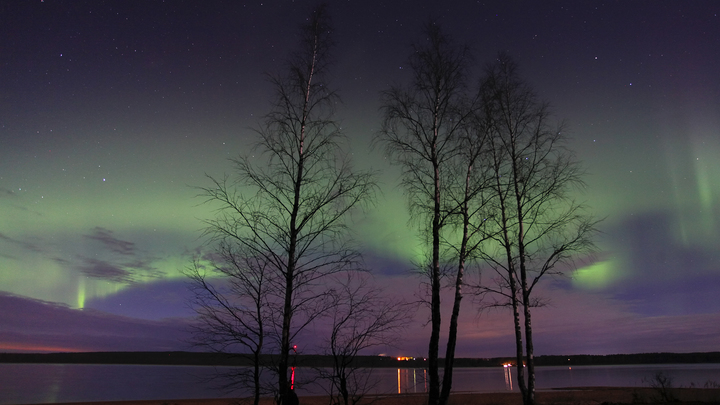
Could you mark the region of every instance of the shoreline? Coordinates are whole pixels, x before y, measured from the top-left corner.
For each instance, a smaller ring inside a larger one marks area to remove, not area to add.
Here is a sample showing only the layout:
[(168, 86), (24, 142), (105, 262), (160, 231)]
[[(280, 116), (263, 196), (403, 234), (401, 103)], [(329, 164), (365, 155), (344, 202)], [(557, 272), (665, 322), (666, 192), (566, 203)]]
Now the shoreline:
[[(176, 351), (164, 352), (78, 352), (56, 353), (28, 353), (0, 352), (0, 363), (89, 364), (175, 365), (240, 366), (251, 366), (253, 362), (248, 358), (238, 354)], [(720, 364), (720, 352), (667, 353), (658, 353), (614, 354), (608, 355), (541, 355), (535, 357), (535, 366), (589, 366), (622, 365), (679, 364)], [(367, 368), (426, 368), (427, 362), (421, 357), (404, 359), (388, 356), (378, 356), (362, 355), (355, 358), (357, 366)], [(469, 358), (455, 358), (455, 367), (501, 367), (507, 363), (515, 363), (515, 357)], [(323, 367), (332, 365), (332, 358), (322, 355), (300, 354), (293, 358), (297, 367)], [(276, 364), (275, 355), (263, 355), (263, 364)], [(439, 363), (443, 364), (444, 359), (440, 358)]]
[[(563, 405), (630, 404), (653, 404), (668, 403), (661, 398), (659, 389), (643, 387), (568, 387), (536, 391), (536, 402), (541, 405)], [(212, 398), (206, 399), (146, 400), (115, 401), (73, 402), (55, 403), (55, 405), (87, 405), (91, 404), (106, 405), (215, 405), (252, 404), (251, 398)], [(450, 395), (449, 405), (521, 405), (521, 393), (513, 392), (479, 393), (459, 392)], [(678, 403), (695, 404), (720, 404), (720, 388), (672, 388), (667, 391)], [(423, 405), (427, 403), (427, 394), (392, 394), (390, 395), (369, 395), (362, 399), (358, 405)], [(328, 405), (330, 402), (328, 396), (300, 396), (300, 405)], [(273, 397), (262, 397), (259, 405), (274, 405)], [(22, 404), (26, 405), (41, 405), (39, 404)]]

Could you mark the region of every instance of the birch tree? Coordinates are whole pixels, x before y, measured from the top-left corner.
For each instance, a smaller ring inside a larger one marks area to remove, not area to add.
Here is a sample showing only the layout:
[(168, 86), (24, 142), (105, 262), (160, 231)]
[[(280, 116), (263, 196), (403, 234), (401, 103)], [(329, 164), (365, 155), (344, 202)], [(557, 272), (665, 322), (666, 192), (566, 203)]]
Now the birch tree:
[(392, 159), (402, 170), (402, 184), (408, 198), (411, 215), (415, 218), (427, 242), (430, 260), (426, 268), (429, 278), (429, 299), (431, 332), (428, 348), (429, 404), (434, 405), (440, 402), (439, 347), (441, 324), (441, 310), (440, 295), (443, 263), (441, 256), (442, 233), (457, 211), (446, 195), (451, 167), (456, 161), (460, 153), (459, 139), (463, 124), (470, 111), (466, 97), (466, 75), (470, 60), (468, 50), (454, 45), (441, 31), (437, 25), (430, 23), (425, 28), (426, 39), (415, 46), (409, 61), (412, 77), (408, 86), (395, 86), (384, 92), (382, 108), (384, 119), (379, 139)]
[(244, 256), (256, 258), (270, 275), (266, 298), (270, 319), (266, 329), (274, 344), (268, 349), (278, 354), (276, 398), (278, 404), (290, 404), (294, 397), (288, 375), (290, 354), (294, 341), (302, 330), (327, 311), (332, 302), (330, 292), (323, 287), (331, 275), (356, 268), (360, 256), (348, 237), (348, 212), (371, 201), (376, 187), (371, 173), (355, 171), (343, 149), (346, 141), (334, 116), (339, 97), (326, 80), (332, 46), (332, 30), (327, 10), (322, 6), (315, 9), (300, 32), (298, 45), (286, 62), (282, 74), (269, 76), (275, 93), (270, 109), (256, 131), (257, 140), (252, 150), (234, 161), (236, 170), (232, 176), (212, 180), (212, 186), (202, 189), (202, 195), (218, 209), (216, 217), (207, 221), (208, 232), (212, 238), (237, 246)]
[[(534, 293), (537, 285), (544, 276), (561, 274), (571, 269), (573, 257), (590, 252), (594, 246), (592, 239), (597, 221), (587, 212), (587, 208), (573, 198), (584, 187), (582, 167), (566, 146), (567, 142), (562, 126), (553, 125), (547, 103), (541, 102), (530, 86), (518, 76), (516, 63), (506, 55), (500, 54), (495, 62), (488, 67), (483, 83), (482, 118), (490, 132), (495, 213), (491, 218), (495, 231), (489, 234), (498, 250), (485, 253), (486, 262), (496, 271), (495, 283), (480, 288), (485, 292), (497, 294), (493, 305), (508, 305), (512, 308), (515, 332), (518, 381), (525, 405), (535, 404), (535, 377), (533, 335), (531, 309), (542, 302)], [(525, 369), (528, 375), (525, 385)]]

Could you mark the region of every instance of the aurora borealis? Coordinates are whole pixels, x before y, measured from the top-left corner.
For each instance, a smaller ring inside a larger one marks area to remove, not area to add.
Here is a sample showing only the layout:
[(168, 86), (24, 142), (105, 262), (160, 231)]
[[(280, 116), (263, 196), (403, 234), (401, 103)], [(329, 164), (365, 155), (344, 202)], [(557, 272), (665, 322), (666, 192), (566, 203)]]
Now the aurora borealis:
[[(180, 336), (191, 312), (185, 307), (187, 292), (181, 271), (201, 243), (202, 220), (213, 212), (196, 197), (195, 187), (209, 185), (205, 175), (220, 176), (233, 168), (228, 159), (247, 151), (259, 118), (267, 112), (271, 89), (264, 73), (280, 70), (311, 1), (71, 1), (4, 1), (0, 12), (0, 351), (127, 350), (188, 350)], [(478, 78), (483, 65), (502, 49), (516, 59), (524, 76), (567, 124), (573, 148), (587, 170), (587, 192), (580, 196), (601, 219), (598, 252), (592, 260), (583, 259), (572, 279), (547, 280), (544, 286), (551, 305), (536, 311), (536, 354), (596, 354), (663, 351), (720, 351), (720, 107), (720, 5), (710, 1), (606, 2), (490, 2), (372, 1), (330, 1), (337, 43), (332, 81), (344, 102), (337, 110), (357, 166), (379, 171), (381, 193), (371, 213), (355, 216), (354, 232), (364, 247), (367, 264), (386, 287), (412, 297), (419, 283), (407, 273), (420, 243), (410, 230), (397, 172), (370, 143), (380, 124), (380, 92), (409, 75), (405, 61), (424, 21), (433, 17), (458, 43), (467, 43), (475, 53)], [(465, 301), (458, 356), (501, 356), (513, 352), (510, 315), (496, 310), (477, 316), (470, 299)], [(420, 311), (402, 350), (422, 355), (430, 330), (421, 326), (428, 315)]]

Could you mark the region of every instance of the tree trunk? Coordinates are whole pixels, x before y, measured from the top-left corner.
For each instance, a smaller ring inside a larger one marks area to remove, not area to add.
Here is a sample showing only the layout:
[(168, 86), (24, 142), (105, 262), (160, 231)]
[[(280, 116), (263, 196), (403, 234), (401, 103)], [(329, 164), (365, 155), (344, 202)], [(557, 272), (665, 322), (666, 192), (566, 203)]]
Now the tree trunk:
[(259, 405), (260, 399), (260, 350), (254, 352), (253, 360), (254, 364), (253, 375), (253, 385), (254, 383), (253, 392), (254, 390), (253, 403), (255, 405)]
[(459, 255), (458, 268), (456, 279), (454, 302), (450, 322), (443, 377), (442, 389), (439, 400), (439, 405), (446, 405), (448, 401), (452, 387), (454, 362), (457, 337), (458, 320), (461, 303), (463, 297), (462, 292), (463, 279), (465, 266), (465, 261), (467, 254), (467, 247), (469, 236), (469, 207), (468, 207), (470, 180), (470, 173), (473, 165), (469, 165), (465, 181), (465, 187), (464, 200), (462, 205), (463, 223), (463, 231)]
[(464, 262), (461, 262), (458, 271), (455, 287), (455, 296), (453, 308), (450, 321), (448, 340), (446, 350), (446, 357), (445, 357), (442, 389), (439, 400), (439, 405), (446, 405), (452, 388), (453, 369), (457, 336), (458, 320), (461, 300), (462, 298), (462, 281), (464, 269)]
[(515, 146), (515, 139), (510, 145), (511, 147), (513, 182), (516, 206), (516, 212), (518, 223), (518, 230), (517, 234), (519, 263), (520, 266), (521, 286), (524, 324), (526, 337), (526, 348), (531, 350), (526, 350), (528, 379), (528, 384), (527, 391), (524, 396), (524, 405), (534, 405), (535, 401), (534, 396), (534, 382), (535, 378), (534, 373), (532, 347), (532, 342), (527, 340), (528, 336), (531, 336), (530, 299), (528, 291), (524, 233), (525, 229), (524, 224), (525, 211), (523, 209), (523, 198), (524, 192), (521, 192), (522, 173), (518, 167)]
[(291, 388), (288, 384), (287, 372), (290, 347), (289, 335), (292, 313), (292, 297), (294, 290), (294, 284), (296, 259), (297, 239), (299, 231), (297, 223), (301, 196), (301, 188), (304, 177), (304, 165), (305, 161), (304, 148), (305, 135), (311, 92), (311, 85), (318, 53), (318, 42), (317, 31), (314, 31), (314, 39), (312, 57), (305, 89), (305, 98), (303, 106), (298, 146), (297, 174), (294, 183), (294, 198), (290, 221), (290, 242), (288, 252), (288, 264), (286, 276), (285, 298), (283, 314), (283, 327), (282, 331), (279, 373), (279, 386), (281, 402), (287, 405)]
[[(253, 377), (254, 387), (254, 405), (259, 405), (260, 399), (260, 377), (261, 363), (260, 356), (263, 350), (264, 338), (264, 324), (262, 314), (262, 300), (260, 299), (256, 300), (256, 306), (255, 310), (257, 315), (258, 323), (258, 343), (253, 353), (254, 355), (253, 361), (254, 367), (254, 373)], [(260, 298), (259, 293), (257, 298)]]
[(286, 276), (286, 286), (285, 299), (283, 313), (283, 318), (280, 353), (280, 358), (278, 368), (278, 376), (279, 380), (278, 385), (279, 392), (278, 405), (289, 404), (288, 397), (290, 389), (288, 382), (289, 352), (290, 348), (289, 336), (289, 332), (291, 321), (291, 314), (292, 292), (293, 284), (290, 270), (288, 270), (288, 276)]
[[(527, 388), (525, 383), (523, 363), (523, 345), (522, 330), (520, 321), (519, 306), (517, 295), (518, 288), (516, 282), (514, 261), (512, 255), (512, 247), (510, 243), (507, 214), (506, 198), (502, 192), (503, 188), (500, 182), (500, 177), (496, 175), (496, 185), (500, 202), (501, 222), (502, 226), (504, 246), (508, 265), (507, 269), (513, 315), (513, 321), (515, 333), (516, 353), (517, 383), (522, 395), (524, 404), (527, 394)], [(498, 173), (499, 163), (496, 156), (494, 156), (495, 161), (496, 173)]]
[(349, 405), (349, 392), (347, 386), (347, 378), (345, 377), (340, 377), (340, 392), (343, 400), (343, 404), (345, 405)]
[[(534, 351), (532, 337), (531, 314), (529, 305), (524, 305), (526, 353), (527, 359), (528, 383), (528, 390), (527, 397), (525, 401), (525, 405), (535, 405), (535, 383), (534, 360)], [(528, 296), (526, 300), (530, 300)]]
[[(297, 228), (297, 220), (300, 204), (301, 186), (303, 178), (304, 160), (303, 150), (304, 142), (304, 131), (305, 123), (303, 119), (299, 145), (299, 154), (297, 166), (297, 175), (294, 186), (294, 197), (293, 206), (290, 219), (290, 240), (288, 252), (288, 263), (285, 276), (285, 289), (281, 338), (279, 369), (279, 405), (285, 404), (289, 404), (290, 387), (288, 383), (288, 372), (290, 345), (290, 330), (292, 318), (292, 299), (294, 291), (294, 286), (296, 258), (297, 240), (299, 230)], [(308, 109), (305, 105), (304, 110)]]
[(438, 367), (439, 369), (439, 363), (438, 356), (441, 319), (440, 304), (440, 268), (439, 264), (440, 224), (440, 187), (439, 168), (436, 162), (434, 162), (435, 184), (435, 198), (433, 220), (432, 250), (431, 289), (431, 335), (429, 343), (428, 363), (429, 385), (428, 405), (438, 405), (440, 390)]
[[(521, 392), (523, 399), (524, 404), (528, 394), (524, 374), (524, 369), (522, 328), (521, 327), (519, 309), (519, 305), (516, 294), (514, 292), (511, 298), (513, 310), (516, 346), (516, 359), (518, 386)], [(517, 287), (514, 276), (511, 271), (510, 278), (511, 290), (515, 291)]]
[(278, 405), (289, 405), (290, 387), (288, 383), (288, 374), (290, 343), (290, 330), (292, 318), (292, 298), (294, 290), (295, 266), (295, 260), (298, 230), (296, 225), (299, 208), (300, 190), (303, 170), (302, 139), (301, 137), (300, 150), (300, 157), (298, 163), (298, 172), (294, 189), (295, 194), (293, 209), (291, 214), (290, 229), (290, 243), (288, 251), (288, 263), (285, 276), (285, 287), (282, 328), (279, 367), (278, 373), (279, 381), (279, 394)]

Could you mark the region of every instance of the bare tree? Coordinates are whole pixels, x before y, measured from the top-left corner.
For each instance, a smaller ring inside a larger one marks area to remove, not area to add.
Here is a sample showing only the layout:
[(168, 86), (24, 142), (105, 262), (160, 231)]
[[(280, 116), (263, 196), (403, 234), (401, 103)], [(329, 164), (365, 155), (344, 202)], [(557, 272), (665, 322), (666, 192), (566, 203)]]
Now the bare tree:
[(441, 321), (440, 300), (441, 278), (441, 246), (443, 229), (457, 210), (446, 197), (449, 168), (458, 157), (460, 150), (458, 141), (463, 123), (469, 111), (465, 97), (466, 85), (465, 81), (469, 60), (468, 49), (455, 47), (436, 24), (430, 23), (425, 27), (426, 41), (416, 46), (409, 62), (413, 75), (411, 83), (406, 87), (395, 86), (383, 93), (383, 108), (384, 120), (379, 140), (384, 145), (387, 152), (402, 169), (402, 182), (407, 194), (412, 215), (420, 224), (430, 248), (429, 279), (430, 294), (431, 330), (428, 353), (429, 403), (435, 405), (440, 399), (440, 385), (438, 356)]
[(406, 303), (383, 296), (382, 289), (371, 283), (370, 275), (360, 272), (348, 272), (338, 283), (340, 287), (334, 297), (332, 308), (329, 312), (331, 323), (331, 332), (326, 345), (326, 353), (332, 358), (332, 367), (324, 376), (330, 383), (330, 394), (333, 404), (355, 405), (378, 383), (373, 378), (371, 369), (363, 368), (356, 363), (357, 356), (362, 352), (374, 347), (385, 346), (392, 346), (397, 337), (397, 333), (408, 324), (410, 311)]
[(272, 276), (262, 258), (246, 254), (243, 250), (243, 246), (235, 244), (233, 240), (211, 228), (206, 231), (221, 239), (214, 242), (215, 252), (205, 257), (196, 257), (192, 264), (185, 272), (191, 281), (190, 285), (193, 295), (191, 305), (198, 315), (198, 323), (193, 326), (194, 337), (193, 344), (215, 352), (236, 354), (251, 359), (252, 368), (248, 369), (243, 367), (222, 373), (222, 388), (231, 390), (250, 388), (253, 393), (253, 404), (258, 405), (262, 394), (266, 393), (261, 384), (262, 367), (261, 358), (266, 332), (266, 323), (270, 318), (269, 308), (266, 301), (270, 282), (267, 277)]
[[(547, 104), (540, 101), (529, 85), (519, 78), (515, 61), (501, 53), (496, 62), (487, 69), (483, 85), (483, 119), (490, 132), (496, 213), (491, 219), (496, 229), (490, 234), (498, 250), (485, 255), (485, 259), (496, 272), (495, 284), (481, 287), (482, 291), (497, 293), (506, 300), (497, 300), (491, 305), (508, 305), (512, 307), (515, 328), (518, 382), (526, 405), (534, 404), (535, 382), (531, 308), (539, 305), (540, 301), (532, 292), (545, 275), (560, 274), (571, 266), (573, 256), (591, 251), (594, 246), (592, 239), (597, 221), (586, 212), (586, 207), (573, 199), (574, 192), (583, 189), (582, 171), (572, 152), (565, 147), (566, 139), (561, 127), (553, 127), (550, 122), (551, 117)], [(525, 386), (523, 356), (525, 360), (528, 378)], [(523, 328), (526, 345), (523, 350)], [(520, 309), (524, 322), (521, 326)]]
[(278, 373), (277, 404), (288, 404), (294, 396), (288, 378), (289, 357), (293, 341), (304, 328), (327, 310), (332, 301), (329, 292), (323, 288), (323, 283), (329, 276), (355, 267), (359, 256), (347, 235), (346, 217), (350, 210), (370, 201), (375, 190), (373, 174), (354, 171), (341, 146), (344, 138), (333, 116), (338, 97), (325, 80), (332, 43), (329, 19), (325, 7), (321, 6), (314, 10), (301, 32), (299, 46), (287, 61), (284, 74), (270, 77), (276, 93), (270, 112), (265, 116), (257, 133), (259, 137), (252, 153), (235, 160), (236, 174), (233, 178), (213, 179), (213, 185), (201, 191), (210, 203), (218, 205), (217, 217), (206, 222), (212, 236), (238, 246), (243, 255), (256, 258), (271, 275), (266, 299), (270, 314), (269, 331), (279, 355), (276, 369)]

